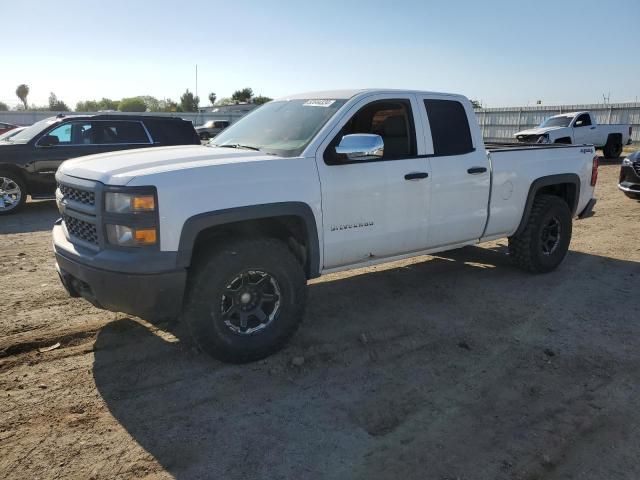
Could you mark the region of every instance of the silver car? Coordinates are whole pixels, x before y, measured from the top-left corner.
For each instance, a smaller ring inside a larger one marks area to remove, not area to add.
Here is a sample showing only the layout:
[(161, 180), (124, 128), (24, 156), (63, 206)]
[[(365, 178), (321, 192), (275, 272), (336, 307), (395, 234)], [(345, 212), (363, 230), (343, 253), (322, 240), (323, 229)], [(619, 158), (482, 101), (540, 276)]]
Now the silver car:
[(201, 140), (207, 140), (214, 137), (230, 125), (230, 121), (222, 120), (210, 120), (204, 124), (195, 128), (195, 129)]

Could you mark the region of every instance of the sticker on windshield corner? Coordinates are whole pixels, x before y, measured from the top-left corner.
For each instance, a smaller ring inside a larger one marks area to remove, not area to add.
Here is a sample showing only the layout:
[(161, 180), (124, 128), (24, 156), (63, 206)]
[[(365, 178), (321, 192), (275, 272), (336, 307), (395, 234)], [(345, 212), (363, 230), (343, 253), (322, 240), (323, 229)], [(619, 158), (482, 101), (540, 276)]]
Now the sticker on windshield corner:
[(308, 100), (302, 105), (305, 106), (326, 107), (328, 107), (335, 103), (335, 100), (321, 99), (310, 99), (312, 100)]

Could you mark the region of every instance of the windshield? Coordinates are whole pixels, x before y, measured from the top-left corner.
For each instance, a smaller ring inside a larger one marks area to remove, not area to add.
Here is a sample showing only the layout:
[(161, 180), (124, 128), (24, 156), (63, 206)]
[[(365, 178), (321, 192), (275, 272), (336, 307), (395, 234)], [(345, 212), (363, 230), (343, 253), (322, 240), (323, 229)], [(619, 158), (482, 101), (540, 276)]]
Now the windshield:
[(573, 117), (574, 116), (557, 116), (555, 117), (551, 117), (544, 121), (539, 127), (568, 127)]
[(45, 129), (57, 121), (57, 119), (53, 118), (43, 120), (39, 121), (21, 131), (15, 135), (5, 140), (11, 143), (19, 143), (24, 144), (28, 142), (37, 135)]
[(268, 153), (289, 157), (300, 155), (322, 127), (347, 100), (317, 99), (302, 99), (301, 100), (275, 101), (266, 103), (226, 129), (208, 144), (214, 146), (256, 149)]

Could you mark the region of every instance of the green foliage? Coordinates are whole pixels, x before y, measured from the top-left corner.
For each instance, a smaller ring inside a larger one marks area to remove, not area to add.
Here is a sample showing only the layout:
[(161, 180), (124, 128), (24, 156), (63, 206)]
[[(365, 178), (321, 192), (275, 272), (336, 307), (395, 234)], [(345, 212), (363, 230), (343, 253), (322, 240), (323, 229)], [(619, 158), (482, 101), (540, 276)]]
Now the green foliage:
[(211, 105), (214, 105), (216, 101), (216, 97), (217, 98), (215, 93), (211, 92), (210, 94), (209, 92), (208, 98), (210, 102)]
[(123, 112), (143, 112), (147, 111), (147, 106), (145, 102), (142, 98), (138, 97), (131, 97), (129, 98), (124, 98), (119, 102), (118, 109)]
[(250, 102), (252, 97), (253, 97), (253, 91), (251, 88), (247, 87), (240, 90), (235, 91), (232, 95), (232, 100), (237, 103), (246, 102)]
[(236, 103), (229, 97), (223, 97), (217, 101), (215, 105), (217, 106), (221, 106), (232, 105)]
[(180, 105), (181, 111), (186, 112), (197, 112), (199, 104), (199, 98), (197, 97), (191, 92), (187, 89), (184, 94), (180, 98)]
[(273, 100), (272, 98), (265, 96), (260, 95), (253, 97), (252, 102), (253, 103), (259, 105), (269, 102)]
[(29, 86), (25, 84), (20, 84), (16, 89), (16, 94), (20, 100), (21, 100), (24, 106), (24, 109), (27, 110), (28, 108), (27, 97), (29, 93)]
[(0, 111), (9, 111), (9, 108), (7, 104), (3, 102), (0, 102)]
[(163, 112), (177, 112), (179, 107), (177, 103), (169, 98), (165, 99), (159, 100), (158, 105), (158, 110), (156, 111)]
[(66, 104), (62, 101), (58, 99), (55, 93), (51, 92), (48, 100), (49, 106), (49, 111), (60, 112), (66, 112), (70, 110)]
[(120, 101), (108, 99), (103, 97), (98, 103), (98, 110), (118, 110)]
[(480, 109), (482, 108), (482, 104), (481, 102), (477, 100), (472, 99), (470, 100), (473, 108), (476, 109)]
[(83, 101), (77, 102), (76, 106), (75, 111), (82, 112), (95, 112), (99, 110), (98, 106), (98, 102), (94, 100), (86, 100), (88, 101)]

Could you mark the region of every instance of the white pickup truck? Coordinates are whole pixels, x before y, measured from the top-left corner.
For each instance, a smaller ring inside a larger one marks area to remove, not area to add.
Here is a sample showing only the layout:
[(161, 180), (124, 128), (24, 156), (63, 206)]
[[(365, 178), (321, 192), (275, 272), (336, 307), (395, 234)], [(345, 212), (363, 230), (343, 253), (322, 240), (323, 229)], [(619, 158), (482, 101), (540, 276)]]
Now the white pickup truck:
[(623, 146), (631, 143), (632, 127), (628, 124), (598, 124), (594, 116), (589, 112), (571, 112), (550, 117), (537, 127), (517, 132), (515, 136), (518, 142), (531, 143), (554, 143), (577, 144), (588, 144), (603, 149), (604, 157), (612, 159), (619, 157), (623, 150)]
[(66, 161), (57, 172), (57, 200), (61, 216), (53, 230), (53, 244), (60, 278), (71, 296), (82, 296), (100, 308), (132, 314), (152, 320), (164, 317), (182, 318), (203, 350), (224, 361), (245, 362), (265, 357), (280, 348), (296, 330), (304, 312), (307, 280), (327, 273), (446, 250), (508, 236), (510, 255), (516, 265), (535, 273), (552, 271), (565, 258), (571, 238), (572, 218), (591, 214), (598, 166), (593, 146), (493, 144), (485, 145), (470, 102), (461, 95), (395, 90), (356, 90), (297, 95), (266, 103), (224, 131), (207, 145), (158, 148), (102, 154)]

